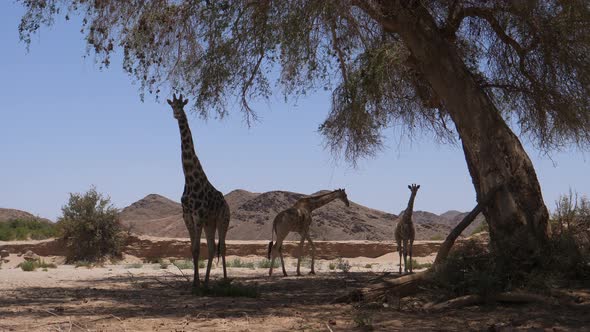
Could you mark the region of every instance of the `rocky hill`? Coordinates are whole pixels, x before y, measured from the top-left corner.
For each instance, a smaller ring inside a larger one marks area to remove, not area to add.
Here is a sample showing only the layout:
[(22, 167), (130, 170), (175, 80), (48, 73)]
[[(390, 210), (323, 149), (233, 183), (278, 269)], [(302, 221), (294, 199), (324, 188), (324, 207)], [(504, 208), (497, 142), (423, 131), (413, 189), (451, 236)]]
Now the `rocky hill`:
[[(393, 239), (393, 229), (398, 216), (351, 202), (349, 209), (341, 202), (337, 200), (313, 212), (312, 237), (318, 240), (369, 240), (380, 241)], [(272, 222), (277, 213), (291, 206), (298, 199), (304, 196), (303, 194), (284, 191), (272, 191), (260, 194), (239, 189), (231, 192), (225, 196), (231, 211), (231, 220), (227, 240), (263, 240), (270, 239)], [(159, 195), (151, 194), (123, 209), (120, 214), (123, 224), (134, 233), (162, 237), (189, 237), (182, 218), (181, 204)], [(418, 239), (424, 240), (435, 239), (443, 239), (465, 214), (458, 211), (448, 211), (441, 215), (416, 210), (413, 215)], [(472, 226), (464, 233), (468, 235), (481, 221), (476, 220)], [(287, 239), (298, 239), (298, 235), (292, 234)]]
[(3, 222), (17, 219), (26, 220), (36, 220), (44, 222), (52, 222), (48, 219), (42, 218), (35, 216), (32, 214), (28, 212), (16, 209), (0, 208), (0, 222)]

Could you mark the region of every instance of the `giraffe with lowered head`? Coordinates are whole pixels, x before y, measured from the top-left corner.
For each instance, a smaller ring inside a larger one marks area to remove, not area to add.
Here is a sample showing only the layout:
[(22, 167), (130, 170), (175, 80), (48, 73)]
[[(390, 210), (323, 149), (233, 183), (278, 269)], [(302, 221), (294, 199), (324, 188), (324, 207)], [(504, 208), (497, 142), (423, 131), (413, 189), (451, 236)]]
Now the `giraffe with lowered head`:
[(270, 241), (268, 249), (268, 257), (271, 261), (270, 263), (269, 276), (272, 276), (273, 267), (274, 261), (278, 252), (282, 265), (283, 275), (287, 277), (282, 251), (282, 244), (284, 240), (290, 232), (297, 232), (302, 236), (299, 245), (299, 254), (297, 264), (297, 275), (300, 276), (300, 263), (303, 252), (303, 246), (306, 238), (312, 249), (312, 257), (310, 274), (315, 274), (314, 266), (315, 258), (315, 246), (311, 239), (309, 232), (310, 225), (312, 220), (311, 215), (312, 211), (321, 207), (336, 199), (340, 199), (348, 207), (350, 204), (344, 189), (339, 189), (331, 192), (314, 196), (310, 196), (299, 199), (293, 206), (279, 213), (275, 218), (273, 222), (272, 235), (276, 234), (278, 240), (273, 244), (273, 240)]
[(402, 274), (401, 262), (403, 250), (404, 266), (404, 272), (408, 273), (408, 263), (407, 259), (408, 251), (410, 256), (409, 267), (410, 273), (413, 273), (412, 253), (412, 249), (415, 236), (415, 229), (412, 220), (412, 215), (415, 198), (420, 185), (413, 184), (408, 186), (411, 192), (410, 198), (407, 207), (399, 219), (395, 229), (395, 237), (399, 254), (399, 273)]
[(191, 250), (194, 266), (194, 272), (193, 287), (199, 287), (199, 260), (201, 235), (204, 227), (208, 251), (208, 259), (204, 284), (208, 285), (211, 266), (215, 253), (215, 232), (218, 231), (219, 242), (217, 249), (217, 257), (221, 256), (222, 260), (224, 278), (227, 278), (225, 255), (225, 238), (229, 226), (230, 214), (229, 207), (223, 196), (209, 181), (195, 153), (191, 132), (186, 115), (183, 107), (188, 103), (188, 99), (183, 99), (182, 93), (177, 99), (175, 93), (172, 100), (167, 100), (168, 104), (172, 107), (174, 116), (178, 121), (181, 138), (182, 163), (185, 180), (184, 190), (181, 200), (183, 211), (183, 218), (189, 233), (191, 242)]

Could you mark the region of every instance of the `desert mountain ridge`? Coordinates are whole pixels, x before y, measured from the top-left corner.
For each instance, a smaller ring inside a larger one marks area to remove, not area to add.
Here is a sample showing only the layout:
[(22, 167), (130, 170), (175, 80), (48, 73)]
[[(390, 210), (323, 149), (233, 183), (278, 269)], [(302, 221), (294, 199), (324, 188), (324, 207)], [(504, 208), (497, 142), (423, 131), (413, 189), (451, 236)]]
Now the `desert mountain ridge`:
[(4, 208), (0, 208), (0, 222), (5, 222), (11, 220), (17, 219), (30, 220), (36, 220), (44, 222), (52, 222), (48, 219), (36, 216), (28, 212), (16, 209)]
[[(333, 241), (354, 240), (393, 241), (393, 231), (398, 215), (366, 207), (351, 201), (348, 208), (338, 199), (312, 212), (313, 222), (311, 227), (312, 237), (317, 240), (328, 240)], [(239, 188), (224, 195), (231, 212), (230, 228), (227, 235), (227, 240), (266, 240), (271, 238), (271, 228), (274, 217), (281, 211), (291, 206), (299, 199), (307, 195), (279, 190), (262, 193), (254, 193)], [(150, 194), (121, 210), (120, 217), (124, 226), (133, 233), (161, 237), (189, 237), (183, 221), (181, 204), (158, 194)], [(439, 215), (424, 211), (413, 211), (413, 218), (416, 229), (416, 240), (444, 239), (454, 226), (458, 224), (467, 213), (452, 210)], [(484, 220), (481, 214), (462, 234), (469, 235)], [(299, 236), (292, 233), (287, 239), (296, 240)], [(311, 195), (328, 192), (323, 190)]]

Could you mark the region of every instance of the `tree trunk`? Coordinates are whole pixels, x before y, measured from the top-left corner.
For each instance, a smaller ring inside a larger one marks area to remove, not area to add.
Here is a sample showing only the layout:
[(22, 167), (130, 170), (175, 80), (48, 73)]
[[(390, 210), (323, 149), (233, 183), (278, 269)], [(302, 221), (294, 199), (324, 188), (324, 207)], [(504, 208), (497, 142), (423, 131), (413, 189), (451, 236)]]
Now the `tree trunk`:
[(522, 264), (521, 258), (536, 257), (545, 246), (548, 238), (548, 212), (543, 200), (538, 180), (532, 164), (516, 135), (509, 128), (490, 98), (475, 80), (452, 43), (444, 39), (430, 14), (424, 7), (408, 5), (406, 1), (393, 1), (385, 10), (392, 15), (381, 18), (393, 22), (392, 26), (416, 59), (418, 68), (444, 103), (454, 122), (462, 142), (465, 156), (477, 195), (478, 201), (489, 194), (496, 186), (505, 185), (483, 211), (489, 225), (493, 249), (510, 261), (515, 260)]

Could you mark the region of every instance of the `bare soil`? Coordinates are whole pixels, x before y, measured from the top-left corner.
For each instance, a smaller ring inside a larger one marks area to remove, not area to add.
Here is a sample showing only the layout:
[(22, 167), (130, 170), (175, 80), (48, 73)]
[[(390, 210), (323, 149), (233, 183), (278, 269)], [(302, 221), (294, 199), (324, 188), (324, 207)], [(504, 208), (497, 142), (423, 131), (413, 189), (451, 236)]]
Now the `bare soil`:
[[(278, 268), (276, 277), (267, 278), (267, 269), (229, 268), (229, 275), (235, 282), (258, 287), (260, 297), (254, 298), (200, 297), (191, 293), (189, 284), (179, 270), (171, 265), (164, 269), (158, 264), (141, 264), (142, 259), (130, 255), (116, 265), (90, 268), (61, 265), (54, 269), (25, 272), (16, 267), (24, 259), (12, 253), (0, 270), (0, 331), (370, 331), (429, 330), (446, 331), (489, 330), (493, 331), (534, 330), (546, 331), (589, 330), (590, 318), (590, 299), (588, 292), (579, 292), (581, 305), (576, 309), (544, 305), (477, 306), (428, 314), (420, 308), (428, 299), (419, 297), (402, 299), (386, 306), (374, 304), (330, 304), (332, 299), (364, 285), (388, 271), (397, 270), (394, 260), (398, 257), (395, 252), (377, 258), (352, 258), (347, 260), (352, 266), (349, 272), (330, 270), (330, 264), (336, 261), (320, 260), (316, 262), (317, 276), (306, 275), (310, 267), (302, 266), (303, 277), (294, 276), (294, 258), (288, 258), (286, 264), (290, 277), (282, 277)], [(46, 262), (63, 263), (63, 257), (43, 257)], [(261, 256), (240, 257), (241, 261), (260, 262)], [(212, 273), (213, 280), (220, 280), (222, 270), (217, 266)], [(434, 256), (418, 257), (419, 263), (432, 261)], [(182, 270), (184, 274), (190, 275), (192, 270)], [(237, 257), (232, 255), (227, 261), (232, 261)]]

